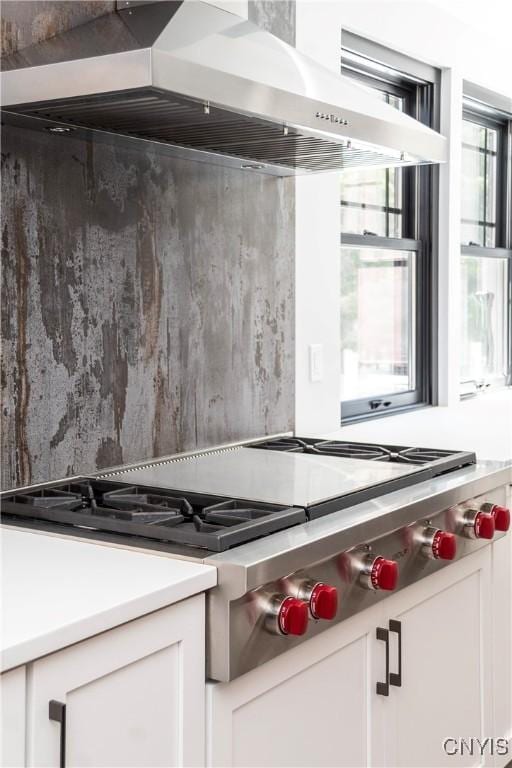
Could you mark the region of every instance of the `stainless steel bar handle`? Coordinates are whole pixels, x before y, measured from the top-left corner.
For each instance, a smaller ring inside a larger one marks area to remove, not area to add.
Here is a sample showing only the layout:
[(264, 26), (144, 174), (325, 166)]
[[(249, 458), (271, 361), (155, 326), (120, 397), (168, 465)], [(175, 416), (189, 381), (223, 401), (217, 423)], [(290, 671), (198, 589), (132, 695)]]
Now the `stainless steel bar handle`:
[(377, 682), (376, 689), (377, 694), (385, 696), (389, 696), (389, 631), (386, 629), (381, 627), (377, 627), (376, 634), (377, 639), (385, 642), (385, 682)]
[(60, 747), (59, 768), (65, 768), (66, 764), (66, 705), (63, 703), (56, 700), (50, 700), (49, 705), (49, 719), (56, 722), (60, 723)]

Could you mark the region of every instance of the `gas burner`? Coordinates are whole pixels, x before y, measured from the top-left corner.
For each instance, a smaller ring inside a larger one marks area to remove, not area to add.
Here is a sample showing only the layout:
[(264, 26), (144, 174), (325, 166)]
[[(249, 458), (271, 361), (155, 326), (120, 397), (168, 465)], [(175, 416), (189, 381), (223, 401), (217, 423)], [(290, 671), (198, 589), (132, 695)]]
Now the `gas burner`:
[(305, 440), (297, 438), (277, 438), (271, 440), (255, 443), (250, 446), (258, 449), (271, 450), (275, 450), (285, 452), (307, 452), (309, 448), (308, 444)]
[(69, 492), (58, 489), (45, 488), (40, 491), (24, 494), (18, 494), (14, 497), (17, 503), (41, 509), (63, 508), (70, 509), (75, 509), (82, 506), (82, 494)]
[(348, 458), (401, 463), (407, 464), (424, 465), (438, 460), (444, 456), (448, 456), (453, 452), (418, 448), (407, 448), (383, 446), (379, 445), (330, 441), (316, 443), (308, 448), (308, 452)]
[(370, 460), (391, 460), (390, 453), (380, 446), (363, 444), (333, 441), (322, 441), (308, 447), (308, 452), (341, 457), (348, 458)]
[(441, 460), (446, 457), (452, 456), (454, 452), (448, 450), (421, 448), (407, 448), (400, 451), (400, 459), (412, 463), (423, 464)]
[(185, 517), (176, 512), (174, 513), (170, 512), (164, 513), (160, 512), (148, 512), (136, 507), (132, 509), (120, 509), (108, 507), (102, 507), (95, 504), (91, 506), (90, 513), (92, 515), (115, 520), (127, 521), (135, 523), (148, 525), (165, 524), (171, 526), (184, 522)]
[(255, 508), (243, 502), (235, 501), (229, 501), (220, 503), (204, 509), (204, 522), (209, 525), (213, 525), (217, 528), (235, 525), (252, 520), (256, 520), (263, 517), (267, 514), (265, 510)]
[(383, 445), (297, 437), (277, 438), (262, 442), (248, 444), (249, 448), (291, 452), (296, 452), (370, 461), (377, 461), (417, 465), (426, 467), (441, 466), (443, 461), (447, 462), (446, 470), (476, 462), (476, 457), (471, 454), (448, 450), (413, 447)]
[(98, 508), (93, 503), (94, 514), (109, 515), (117, 519), (130, 520), (142, 523), (154, 524), (165, 521), (169, 524), (178, 524), (193, 515), (193, 509), (191, 505), (186, 499), (157, 493), (149, 493), (144, 489), (136, 487), (130, 487), (104, 493), (102, 498), (103, 506)]
[(306, 515), (303, 509), (256, 502), (252, 503), (217, 496), (151, 488), (98, 480), (80, 479), (72, 482), (10, 496), (6, 494), (2, 499), (3, 516), (10, 519), (22, 518), (41, 521), (41, 527), (48, 523), (75, 529), (82, 535), (85, 530), (103, 535), (117, 534), (220, 552), (229, 548), (306, 521)]

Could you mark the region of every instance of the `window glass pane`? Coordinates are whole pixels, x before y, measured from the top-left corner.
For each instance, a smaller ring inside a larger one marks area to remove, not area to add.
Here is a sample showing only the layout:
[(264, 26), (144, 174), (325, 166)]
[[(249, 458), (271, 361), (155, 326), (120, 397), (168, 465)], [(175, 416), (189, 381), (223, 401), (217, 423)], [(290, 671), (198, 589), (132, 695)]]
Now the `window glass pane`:
[[(341, 232), (361, 235), (367, 232), (386, 237), (402, 237), (402, 169), (361, 169), (355, 168), (343, 171), (341, 175)], [(399, 96), (374, 89), (375, 95), (401, 111), (404, 105), (404, 99)]]
[(362, 247), (358, 248), (343, 246), (341, 252), (341, 398), (345, 401), (368, 396), (382, 395), (409, 391), (415, 388), (414, 374), (415, 370), (416, 264), (416, 254), (412, 252)]
[(481, 246), (496, 247), (496, 226), (497, 160), (498, 132), (493, 129), (464, 119), (462, 134), (463, 139), (462, 154), (462, 177), (461, 198), (462, 220), (461, 238), (463, 244), (473, 243)]
[(363, 234), (368, 231), (381, 236), (400, 237), (402, 224), (401, 197), (401, 178), (399, 169), (353, 169), (343, 172), (342, 185), (342, 193), (341, 224), (342, 232), (349, 233)]
[(463, 148), (462, 157), (462, 195), (461, 199), (463, 220), (467, 220), (473, 226), (478, 226), (478, 222), (483, 222), (484, 218), (484, 179), (485, 165), (484, 154), (477, 151), (468, 150)]
[(486, 128), (476, 123), (471, 122), (468, 120), (464, 120), (462, 128), (462, 139), (464, 144), (470, 145), (476, 148), (485, 147), (485, 134)]
[(501, 379), (507, 375), (507, 293), (508, 259), (477, 257), (463, 255), (461, 267), (461, 328), (462, 332), (461, 381), (474, 380), (478, 382)]
[(392, 94), (385, 94), (387, 103), (388, 103), (396, 108), (400, 110), (402, 110), (403, 106), (403, 99), (400, 97), (396, 95)]
[(496, 243), (495, 241), (496, 205), (497, 181), (496, 168), (497, 156), (494, 154), (487, 156), (487, 184), (486, 207), (486, 222), (488, 222), (486, 229), (485, 245), (489, 247), (495, 247)]

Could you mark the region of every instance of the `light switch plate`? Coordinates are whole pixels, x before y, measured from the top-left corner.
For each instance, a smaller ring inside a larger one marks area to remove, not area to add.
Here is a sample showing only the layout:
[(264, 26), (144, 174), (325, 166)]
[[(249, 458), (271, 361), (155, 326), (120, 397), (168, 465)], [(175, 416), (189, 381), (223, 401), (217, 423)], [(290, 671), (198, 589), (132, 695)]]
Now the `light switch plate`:
[(311, 344), (309, 347), (309, 356), (310, 378), (311, 382), (320, 382), (323, 378), (323, 344)]

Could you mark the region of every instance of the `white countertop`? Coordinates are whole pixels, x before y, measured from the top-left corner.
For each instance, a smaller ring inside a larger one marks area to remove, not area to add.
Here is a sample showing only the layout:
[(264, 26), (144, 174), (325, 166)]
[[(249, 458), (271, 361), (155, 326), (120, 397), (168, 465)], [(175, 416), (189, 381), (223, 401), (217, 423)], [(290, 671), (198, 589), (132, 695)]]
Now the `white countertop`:
[(31, 532), (10, 529), (5, 526), (1, 529), (2, 578), (1, 637), (2, 672), (213, 587), (216, 583), (216, 568), (159, 555)]
[(433, 407), (345, 426), (331, 433), (320, 435), (332, 439), (407, 445), (434, 448), (432, 447), (470, 451), (474, 451), (479, 459), (506, 461), (512, 460), (512, 388), (462, 401), (453, 407)]

